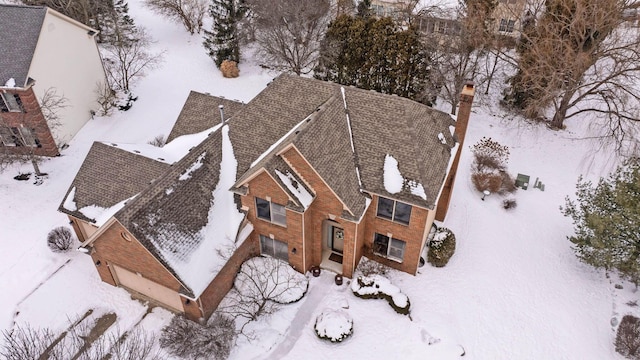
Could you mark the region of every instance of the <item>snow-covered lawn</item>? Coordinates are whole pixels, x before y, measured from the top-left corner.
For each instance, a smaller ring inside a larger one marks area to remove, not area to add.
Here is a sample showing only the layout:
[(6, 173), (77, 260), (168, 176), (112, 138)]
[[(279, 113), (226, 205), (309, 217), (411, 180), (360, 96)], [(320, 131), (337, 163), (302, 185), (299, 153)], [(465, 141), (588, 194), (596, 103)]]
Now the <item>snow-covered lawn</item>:
[[(576, 260), (566, 236), (572, 232), (571, 222), (558, 211), (566, 195), (573, 194), (578, 174), (593, 180), (602, 174), (602, 153), (591, 162), (592, 148), (584, 141), (572, 140), (583, 135), (576, 123), (570, 122), (566, 131), (557, 132), (507, 119), (496, 110), (477, 108), (471, 119), (446, 226), (456, 234), (457, 251), (445, 268), (423, 267), (416, 276), (392, 272), (390, 279), (411, 301), (411, 317), (398, 314), (383, 300), (365, 300), (354, 297), (347, 284), (336, 286), (330, 273), (323, 272), (319, 278), (311, 278), (308, 293), (300, 302), (285, 306), (278, 314), (251, 324), (252, 340), (242, 337), (231, 355), (232, 359), (263, 358), (304, 358), (437, 359), (456, 358), (463, 348), (468, 359), (614, 359), (612, 320), (636, 309), (624, 303), (638, 299), (628, 282), (622, 290), (615, 290), (609, 278)], [(137, 24), (146, 26), (157, 41), (155, 51), (166, 51), (163, 64), (140, 82), (134, 91), (140, 97), (131, 110), (90, 121), (59, 157), (45, 162), (41, 167), (49, 176), (40, 187), (11, 179), (21, 171), (30, 171), (29, 166), (14, 167), (0, 175), (0, 198), (4, 208), (0, 217), (0, 330), (24, 323), (61, 330), (68, 322), (92, 308), (99, 313), (116, 312), (118, 326), (125, 331), (135, 325), (146, 313), (146, 306), (130, 298), (126, 291), (101, 283), (88, 256), (79, 253), (54, 254), (46, 247), (46, 234), (54, 227), (67, 224), (67, 219), (56, 210), (93, 140), (126, 143), (147, 142), (159, 134), (167, 135), (191, 89), (249, 102), (276, 75), (259, 68), (249, 55), (237, 79), (223, 79), (206, 55), (199, 38), (143, 9), (138, 1), (130, 1), (131, 12)], [(517, 208), (507, 211), (502, 208), (502, 199), (492, 194), (483, 201), (469, 181), (470, 147), (485, 135), (511, 148), (510, 173), (524, 173), (545, 183), (545, 192), (532, 188), (516, 191)], [(318, 339), (313, 327), (317, 317), (324, 309), (345, 310), (353, 320), (353, 334), (343, 342), (334, 344)], [(140, 323), (148, 331), (157, 331), (170, 320), (170, 313), (156, 309)]]

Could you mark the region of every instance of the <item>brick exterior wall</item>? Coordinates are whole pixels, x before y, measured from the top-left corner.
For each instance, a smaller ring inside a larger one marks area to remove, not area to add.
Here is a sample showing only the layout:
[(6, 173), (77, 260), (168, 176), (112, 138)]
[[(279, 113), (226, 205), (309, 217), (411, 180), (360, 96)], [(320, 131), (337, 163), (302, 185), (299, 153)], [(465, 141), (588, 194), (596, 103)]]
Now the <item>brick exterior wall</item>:
[(312, 188), (315, 198), (310, 206), (305, 212), (305, 241), (307, 245), (306, 252), (311, 261), (307, 261), (307, 270), (312, 266), (318, 265), (322, 262), (323, 230), (324, 222), (330, 219), (330, 215), (335, 216), (334, 220), (344, 231), (343, 275), (350, 278), (353, 272), (356, 228), (356, 223), (339, 217), (343, 211), (344, 205), (304, 158), (295, 147), (291, 147), (282, 154), (283, 158), (302, 179), (307, 184)]
[(307, 270), (303, 266), (303, 220), (303, 215), (289, 209), (286, 210), (286, 227), (258, 218), (257, 215), (255, 197), (266, 200), (270, 198), (272, 202), (283, 206), (287, 204), (289, 200), (288, 196), (273, 178), (266, 172), (262, 172), (247, 183), (249, 189), (247, 195), (241, 197), (242, 206), (248, 208), (247, 219), (253, 224), (254, 230), (252, 236), (246, 241), (252, 241), (260, 252), (259, 235), (269, 236), (273, 235), (274, 239), (284, 242), (288, 244), (288, 251), (289, 263), (297, 270), (303, 273)]
[[(109, 268), (110, 264), (115, 264), (130, 271), (140, 273), (143, 277), (155, 282), (177, 292), (181, 290), (181, 283), (153, 256), (148, 251), (141, 243), (118, 222), (116, 221), (107, 228), (93, 243), (93, 251), (91, 255), (97, 270), (100, 276), (103, 281), (115, 286), (117, 285)], [(125, 240), (122, 235), (123, 233), (127, 235), (131, 241)], [(99, 260), (100, 265), (97, 264)]]
[[(410, 219), (408, 226), (385, 219), (376, 216), (377, 210), (378, 196), (374, 195), (368, 210), (365, 214), (363, 221), (364, 227), (364, 247), (363, 254), (372, 259), (393, 268), (415, 275), (418, 265), (426, 227), (432, 225), (427, 223), (429, 219), (429, 210), (413, 206)], [(376, 255), (372, 251), (375, 232), (385, 235), (391, 234), (392, 237), (399, 240), (405, 241), (404, 260), (400, 262)]]
[(25, 90), (10, 90), (6, 92), (9, 94), (18, 94), (22, 103), (23, 112), (0, 112), (1, 121), (0, 126), (13, 127), (17, 128), (24, 127), (29, 128), (40, 143), (39, 147), (21, 146), (4, 146), (0, 141), (0, 151), (11, 154), (29, 154), (32, 150), (34, 155), (47, 156), (58, 156), (59, 152), (52, 134), (42, 113), (37, 99), (31, 87)]
[[(199, 300), (199, 304), (203, 311), (205, 319), (208, 319), (218, 306), (224, 297), (232, 287), (241, 266), (247, 259), (259, 255), (260, 250), (257, 242), (248, 238), (241, 244), (211, 283), (200, 296)], [(186, 305), (185, 310), (189, 309), (189, 305)]]

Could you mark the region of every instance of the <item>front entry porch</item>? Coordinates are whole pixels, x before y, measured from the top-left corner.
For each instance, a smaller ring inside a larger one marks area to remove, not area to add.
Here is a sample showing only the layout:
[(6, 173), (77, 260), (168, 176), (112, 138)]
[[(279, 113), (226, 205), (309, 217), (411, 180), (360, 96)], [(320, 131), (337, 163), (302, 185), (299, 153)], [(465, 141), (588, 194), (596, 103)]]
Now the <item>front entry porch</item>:
[(321, 259), (320, 268), (328, 270), (339, 274), (343, 274), (343, 265), (344, 257), (343, 259), (344, 245), (344, 230), (336, 221), (326, 220), (323, 224), (322, 261)]

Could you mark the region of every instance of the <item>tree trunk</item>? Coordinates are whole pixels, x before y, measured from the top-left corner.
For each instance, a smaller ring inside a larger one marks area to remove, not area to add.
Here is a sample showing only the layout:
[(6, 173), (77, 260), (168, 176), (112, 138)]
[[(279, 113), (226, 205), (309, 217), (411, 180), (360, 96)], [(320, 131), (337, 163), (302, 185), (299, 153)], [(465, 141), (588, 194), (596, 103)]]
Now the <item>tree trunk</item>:
[(41, 176), (43, 175), (40, 170), (39, 167), (38, 162), (32, 154), (31, 157), (31, 162), (34, 169), (34, 172), (36, 176)]
[(555, 113), (552, 120), (549, 125), (552, 129), (563, 129), (564, 125), (563, 123), (567, 112), (569, 108), (569, 103), (574, 93), (573, 91), (566, 91), (563, 95), (560, 104)]

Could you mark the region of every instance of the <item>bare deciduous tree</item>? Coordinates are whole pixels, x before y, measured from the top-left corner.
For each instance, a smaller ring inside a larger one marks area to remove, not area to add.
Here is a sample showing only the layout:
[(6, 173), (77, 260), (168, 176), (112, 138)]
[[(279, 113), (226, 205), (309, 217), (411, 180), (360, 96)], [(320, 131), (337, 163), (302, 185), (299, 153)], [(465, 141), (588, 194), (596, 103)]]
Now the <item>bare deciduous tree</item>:
[(149, 50), (152, 40), (144, 28), (138, 27), (128, 37), (119, 36), (115, 44), (110, 44), (103, 46), (103, 58), (108, 79), (112, 87), (116, 90), (120, 90), (126, 93), (130, 93), (130, 87), (136, 80), (144, 75), (146, 70), (154, 69), (162, 60), (163, 53), (151, 53)]
[(327, 28), (329, 17), (330, 4), (329, 0), (249, 0), (248, 3), (253, 14), (256, 28), (256, 40), (268, 66), (292, 72), (299, 75), (309, 73), (314, 67), (317, 61), (320, 42)]
[(297, 301), (305, 295), (308, 285), (308, 279), (303, 275), (293, 270), (288, 263), (274, 258), (266, 257), (255, 257), (246, 261), (242, 266), (235, 280), (233, 287), (218, 308), (219, 312), (235, 319), (245, 320), (242, 329), (248, 322), (256, 320), (259, 316), (271, 314), (278, 310), (281, 305)]
[(193, 35), (195, 32), (200, 33), (202, 29), (204, 16), (206, 16), (208, 5), (206, 0), (144, 0), (145, 5), (155, 12), (166, 17), (175, 22), (182, 24), (189, 33)]
[(85, 321), (78, 320), (70, 325), (68, 329), (57, 335), (47, 328), (38, 329), (28, 325), (15, 327), (15, 329), (2, 331), (2, 341), (0, 347), (0, 357), (7, 360), (43, 359), (58, 360), (78, 359), (76, 360), (102, 360), (106, 359), (121, 360), (137, 360), (141, 359), (158, 360), (161, 358), (155, 349), (156, 345), (155, 338), (138, 330), (124, 332), (117, 330), (108, 334), (97, 335), (93, 338), (91, 326)]
[(527, 117), (548, 119), (551, 128), (562, 129), (566, 120), (578, 116), (590, 115), (598, 119), (607, 119), (608, 133), (616, 138), (619, 144), (629, 139), (628, 124), (639, 121), (640, 101), (640, 92), (637, 85), (640, 81), (640, 39), (636, 28), (624, 26), (623, 11), (633, 4), (631, 0), (572, 0), (568, 1), (547, 0), (540, 14), (531, 13), (531, 29), (523, 31), (518, 60), (519, 72), (511, 80), (512, 86), (506, 99), (517, 105)]

